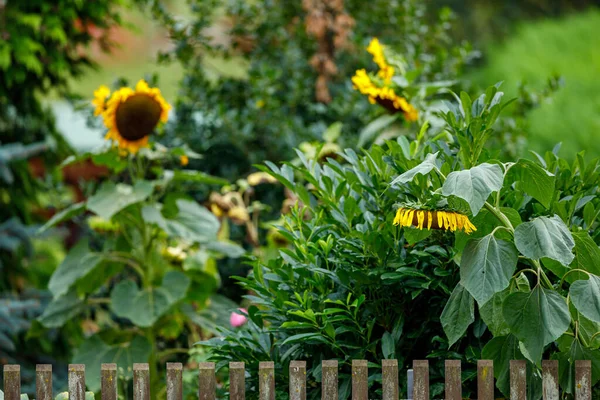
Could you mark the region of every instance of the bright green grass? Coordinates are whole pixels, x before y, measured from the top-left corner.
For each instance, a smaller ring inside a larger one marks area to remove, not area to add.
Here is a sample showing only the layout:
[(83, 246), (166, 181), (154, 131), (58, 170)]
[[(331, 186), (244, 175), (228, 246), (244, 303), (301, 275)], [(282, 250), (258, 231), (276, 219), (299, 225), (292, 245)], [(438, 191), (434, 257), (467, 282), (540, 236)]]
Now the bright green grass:
[(549, 75), (557, 73), (564, 77), (565, 85), (552, 97), (551, 102), (533, 111), (530, 115), (530, 143), (532, 148), (539, 151), (550, 150), (557, 142), (563, 142), (561, 154), (568, 158), (573, 158), (575, 153), (585, 149), (588, 155), (600, 156), (600, 82), (600, 10), (594, 9), (582, 14), (572, 15), (559, 20), (549, 20), (522, 25), (513, 36), (501, 45), (493, 45), (487, 50), (488, 60), (487, 66), (471, 75), (474, 81), (482, 85), (489, 85), (499, 81), (504, 81), (503, 88), (510, 96), (515, 94), (518, 81), (524, 79), (535, 88), (541, 88)]

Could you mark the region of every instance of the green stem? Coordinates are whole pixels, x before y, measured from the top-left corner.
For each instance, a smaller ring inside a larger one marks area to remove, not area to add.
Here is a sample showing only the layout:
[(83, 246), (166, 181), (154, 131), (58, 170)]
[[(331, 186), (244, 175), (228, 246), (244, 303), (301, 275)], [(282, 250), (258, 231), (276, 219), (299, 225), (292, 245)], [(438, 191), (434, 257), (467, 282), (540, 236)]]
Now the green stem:
[(514, 233), (514, 227), (513, 227), (511, 222), (510, 221), (503, 213), (488, 202), (487, 201), (484, 203), (484, 207), (489, 211), (499, 220), (513, 233)]
[(569, 270), (562, 278), (559, 284), (559, 288), (562, 287), (562, 283), (563, 284), (565, 279), (570, 273), (575, 272), (581, 272), (587, 274), (588, 276), (591, 275), (587, 271), (579, 269), (571, 269), (573, 270)]
[(140, 277), (143, 283), (146, 279), (146, 277), (144, 272), (140, 265), (131, 259), (117, 256), (113, 256), (109, 254), (108, 255), (104, 257), (106, 259), (110, 261), (119, 262), (125, 264), (133, 269)]
[(541, 277), (541, 279), (546, 286), (546, 287), (550, 289), (554, 289), (554, 288), (551, 282), (547, 276), (542, 269), (540, 262), (537, 260), (531, 260), (534, 265), (537, 269), (538, 273), (538, 281)]
[(110, 304), (111, 301), (110, 298), (88, 298), (87, 301), (88, 304), (93, 305), (97, 305)]

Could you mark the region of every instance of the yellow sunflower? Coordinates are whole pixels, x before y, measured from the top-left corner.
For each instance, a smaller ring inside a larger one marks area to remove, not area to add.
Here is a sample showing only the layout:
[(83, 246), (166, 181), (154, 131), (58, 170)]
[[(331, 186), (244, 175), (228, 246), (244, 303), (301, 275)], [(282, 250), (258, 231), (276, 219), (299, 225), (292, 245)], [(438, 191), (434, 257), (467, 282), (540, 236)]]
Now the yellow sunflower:
[(367, 52), (373, 55), (373, 61), (378, 65), (380, 69), (377, 75), (382, 78), (386, 84), (389, 84), (394, 74), (394, 68), (387, 63), (383, 50), (383, 47), (380, 43), (377, 38), (373, 38), (367, 48)]
[(453, 232), (457, 230), (463, 230), (465, 233), (470, 234), (478, 229), (472, 224), (467, 216), (459, 213), (447, 211), (438, 211), (420, 210), (405, 208), (399, 208), (393, 221), (394, 225), (398, 225), (406, 227), (413, 227), (421, 230), (425, 228), (429, 230), (432, 229), (449, 230)]
[[(106, 103), (105, 110), (102, 114), (105, 126), (109, 130), (104, 138), (117, 142), (119, 147), (135, 154), (139, 149), (148, 145), (148, 139), (159, 123), (167, 121), (169, 111), (171, 107), (163, 98), (159, 88), (150, 88), (144, 80), (140, 80), (133, 91), (130, 87), (124, 87), (113, 93)], [(97, 92), (102, 93), (100, 88)]]
[(378, 87), (370, 78), (365, 69), (361, 69), (356, 71), (355, 75), (352, 78), (352, 82), (355, 88), (368, 97), (369, 102), (372, 104), (379, 104), (391, 112), (402, 112), (404, 115), (407, 121), (416, 121), (418, 118), (418, 111), (404, 98), (395, 93), (394, 89), (386, 86), (382, 87)]
[(110, 90), (106, 85), (101, 85), (94, 93), (94, 98), (91, 103), (96, 107), (94, 112), (94, 116), (98, 116), (104, 112), (106, 107), (106, 101), (110, 94)]

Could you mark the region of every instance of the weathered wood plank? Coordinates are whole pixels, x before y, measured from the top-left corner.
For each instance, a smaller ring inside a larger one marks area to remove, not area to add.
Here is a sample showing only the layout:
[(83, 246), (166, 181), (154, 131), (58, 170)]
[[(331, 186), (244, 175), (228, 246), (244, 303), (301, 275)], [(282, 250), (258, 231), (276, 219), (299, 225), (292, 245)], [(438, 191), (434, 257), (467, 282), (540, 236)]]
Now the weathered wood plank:
[(591, 360), (575, 360), (575, 400), (592, 400), (591, 369)]
[(445, 360), (445, 400), (462, 400), (462, 391), (461, 368), (461, 360)]
[(558, 366), (558, 360), (542, 360), (542, 378), (543, 396), (543, 400), (559, 400), (559, 389)]
[(229, 367), (230, 387), (229, 392), (230, 400), (245, 400), (245, 362), (230, 362)]
[(3, 376), (4, 390), (4, 400), (20, 400), (21, 385), (20, 376), (20, 365), (4, 365), (3, 370), (4, 378)]
[(398, 400), (399, 396), (399, 388), (398, 365), (398, 360), (394, 359), (383, 359), (382, 362), (382, 400)]
[(322, 400), (338, 400), (338, 360), (322, 360)]
[(429, 365), (428, 360), (413, 360), (413, 400), (429, 400), (430, 396), (429, 389)]
[(270, 361), (265, 362), (259, 362), (259, 400), (275, 400), (275, 390), (274, 367), (274, 362)]
[(68, 369), (68, 382), (69, 400), (85, 400), (85, 364), (69, 364)]
[(117, 365), (114, 363), (102, 363), (101, 366), (101, 400), (117, 400), (118, 395), (117, 390), (117, 382), (118, 384), (117, 375)]
[(183, 367), (181, 363), (167, 363), (166, 386), (167, 392), (166, 394), (167, 400), (183, 400), (183, 384), (182, 377)]
[(150, 377), (149, 364), (145, 363), (133, 363), (133, 400), (150, 400)]
[(37, 364), (36, 367), (36, 400), (53, 400), (52, 374), (52, 365), (48, 364)]
[(216, 385), (215, 366), (215, 362), (203, 362), (199, 364), (199, 400), (215, 400), (216, 396)]
[(527, 400), (527, 387), (526, 370), (527, 364), (525, 360), (510, 360), (510, 400)]
[(493, 360), (478, 360), (477, 365), (477, 372), (478, 400), (494, 400), (494, 377)]
[(352, 360), (352, 400), (368, 400), (368, 364), (367, 360)]
[(306, 361), (291, 361), (289, 367), (289, 396), (290, 400), (306, 400)]

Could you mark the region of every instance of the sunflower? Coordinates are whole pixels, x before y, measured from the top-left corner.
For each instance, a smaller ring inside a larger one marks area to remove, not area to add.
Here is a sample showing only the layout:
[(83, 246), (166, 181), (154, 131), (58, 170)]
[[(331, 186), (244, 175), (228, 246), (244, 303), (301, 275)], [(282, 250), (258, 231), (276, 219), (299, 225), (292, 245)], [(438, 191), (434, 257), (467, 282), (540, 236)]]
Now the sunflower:
[[(147, 146), (149, 137), (160, 122), (165, 123), (168, 118), (168, 114), (171, 107), (163, 98), (159, 88), (150, 88), (144, 80), (140, 80), (133, 91), (130, 87), (124, 87), (113, 93), (108, 100), (102, 113), (104, 123), (109, 132), (104, 137), (108, 140), (112, 140), (118, 143), (119, 148), (125, 149), (132, 153), (136, 153), (141, 148)], [(101, 86), (95, 93), (95, 103), (97, 110), (101, 109), (99, 105), (102, 94), (107, 92)]]
[(96, 107), (94, 111), (94, 116), (98, 116), (104, 112), (106, 108), (106, 100), (110, 94), (110, 90), (106, 85), (101, 85), (94, 93), (94, 98), (91, 103)]
[(367, 95), (370, 103), (373, 104), (377, 103), (392, 112), (402, 111), (407, 121), (416, 121), (418, 118), (418, 111), (403, 97), (396, 94), (393, 88), (385, 86), (383, 87), (378, 87), (370, 78), (365, 69), (361, 69), (356, 71), (355, 75), (351, 78), (355, 89), (359, 90), (362, 94)]
[(438, 211), (421, 210), (406, 208), (399, 208), (393, 221), (394, 225), (398, 225), (408, 227), (414, 227), (421, 230), (425, 228), (429, 230), (432, 229), (449, 230), (453, 232), (457, 230), (462, 230), (466, 233), (469, 234), (477, 230), (475, 226), (470, 221), (467, 216), (456, 212), (438, 210)]
[(367, 48), (367, 52), (373, 55), (373, 61), (378, 65), (380, 69), (378, 73), (378, 76), (383, 79), (386, 84), (389, 84), (394, 74), (394, 68), (387, 63), (383, 50), (383, 48), (377, 38), (373, 38)]

